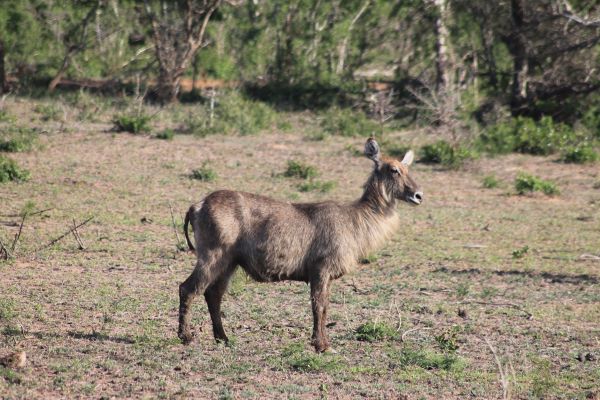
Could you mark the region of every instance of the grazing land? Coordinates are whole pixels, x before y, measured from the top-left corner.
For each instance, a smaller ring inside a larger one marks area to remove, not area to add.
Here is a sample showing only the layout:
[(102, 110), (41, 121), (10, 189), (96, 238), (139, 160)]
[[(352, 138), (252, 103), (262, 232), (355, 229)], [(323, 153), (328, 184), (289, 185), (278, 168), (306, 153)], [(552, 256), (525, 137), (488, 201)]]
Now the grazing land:
[[(8, 105), (9, 113), (43, 130), (32, 150), (9, 155), (30, 172), (29, 181), (0, 184), (0, 239), (10, 246), (26, 210), (28, 214), (12, 257), (0, 263), (0, 356), (25, 350), (28, 363), (21, 369), (0, 368), (0, 398), (291, 398), (406, 398), (596, 398), (600, 397), (600, 172), (597, 164), (578, 165), (557, 162), (557, 158), (514, 154), (470, 161), (460, 171), (415, 162), (411, 172), (425, 194), (421, 207), (400, 206), (402, 226), (393, 239), (333, 285), (328, 332), (335, 352), (316, 355), (309, 344), (312, 325), (308, 285), (298, 283), (255, 284), (240, 271), (234, 276), (223, 304), (225, 330), (233, 341), (229, 347), (214, 342), (205, 301), (199, 296), (192, 307), (196, 341), (185, 347), (177, 340), (178, 285), (190, 274), (196, 257), (182, 250), (182, 216), (190, 205), (215, 189), (226, 188), (263, 194), (285, 201), (351, 201), (359, 197), (373, 162), (359, 155), (365, 137), (309, 137), (296, 123), (307, 116), (290, 115), (291, 127), (257, 135), (176, 136), (171, 140), (159, 140), (148, 134), (112, 133), (110, 121), (84, 122), (47, 121), (30, 103), (16, 101)], [(522, 171), (556, 183), (560, 194), (517, 194), (514, 181)], [(391, 144), (407, 146), (422, 140), (418, 132), (392, 132), (380, 142), (383, 154)], [(317, 177), (285, 176), (291, 161), (314, 167)], [(78, 230), (85, 249), (70, 234), (47, 248), (47, 244), (90, 216), (94, 218)]]

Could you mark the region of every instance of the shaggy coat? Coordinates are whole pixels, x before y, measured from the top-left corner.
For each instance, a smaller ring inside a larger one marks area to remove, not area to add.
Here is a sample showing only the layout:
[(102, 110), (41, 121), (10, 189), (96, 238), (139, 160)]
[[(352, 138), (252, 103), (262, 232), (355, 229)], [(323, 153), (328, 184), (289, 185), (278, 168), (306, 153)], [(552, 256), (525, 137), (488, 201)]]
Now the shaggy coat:
[(180, 287), (179, 337), (187, 344), (192, 338), (189, 323), (189, 307), (194, 296), (199, 293), (204, 293), (213, 324), (213, 332), (216, 340), (228, 341), (221, 323), (220, 303), (230, 277), (239, 265), (254, 279), (260, 282), (270, 282), (286, 280), (304, 281), (310, 284), (314, 323), (312, 342), (318, 352), (326, 350), (329, 345), (324, 329), (331, 280), (336, 279), (349, 272), (358, 261), (383, 243), (398, 228), (397, 200), (403, 200), (413, 204), (421, 204), (422, 194), (407, 171), (414, 155), (410, 151), (402, 161), (391, 159), (381, 159), (377, 143), (371, 137), (365, 145), (365, 154), (376, 164), (368, 180), (362, 198), (350, 204), (340, 204), (330, 201), (315, 203), (288, 203), (249, 193), (224, 190), (211, 193), (201, 202), (190, 207), (185, 218), (184, 231), (190, 249), (195, 249), (188, 236), (188, 224), (192, 225), (196, 245), (197, 264), (191, 275)]

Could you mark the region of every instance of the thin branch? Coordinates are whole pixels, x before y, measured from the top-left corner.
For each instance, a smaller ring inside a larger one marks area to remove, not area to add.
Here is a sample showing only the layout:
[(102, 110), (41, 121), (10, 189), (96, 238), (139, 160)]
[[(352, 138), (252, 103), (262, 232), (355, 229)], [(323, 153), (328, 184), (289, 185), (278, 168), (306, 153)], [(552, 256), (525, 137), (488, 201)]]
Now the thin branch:
[(528, 319), (532, 319), (533, 315), (527, 311), (525, 310), (520, 306), (516, 304), (510, 303), (497, 303), (480, 301), (470, 300), (465, 300), (463, 301), (459, 301), (455, 304), (471, 304), (488, 305), (492, 306), (509, 307), (513, 308), (526, 314), (527, 318)]
[(60, 236), (54, 239), (47, 244), (43, 246), (36, 250), (36, 252), (38, 252), (51, 246), (65, 237), (71, 233), (75, 230), (83, 226), (92, 220), (94, 217), (92, 216), (83, 222), (73, 227), (66, 232)]
[(169, 201), (169, 207), (172, 221), (172, 225), (175, 233), (175, 237), (177, 242), (177, 247), (179, 247), (179, 244), (182, 243), (182, 242), (179, 236), (174, 217), (173, 209), (171, 204)]
[[(486, 336), (484, 339), (493, 354), (499, 371), (501, 383), (503, 391), (503, 399), (508, 400), (511, 398), (510, 387), (510, 381), (508, 377), (506, 367), (503, 366), (497, 353), (496, 350)], [(512, 370), (512, 364), (510, 364), (511, 368)], [(513, 372), (514, 375), (514, 369)]]
[(80, 250), (84, 250), (85, 249), (85, 245), (83, 243), (78, 231), (77, 232), (76, 222), (74, 218), (73, 217), (72, 223), (73, 221), (73, 227), (74, 227), (72, 232), (75, 238), (79, 245)]
[(15, 237), (11, 246), (11, 252), (14, 252), (16, 247), (16, 245), (20, 237), (25, 220), (28, 215), (26, 211), (25, 213), (23, 213), (22, 219), (20, 224), (18, 232), (15, 236)]

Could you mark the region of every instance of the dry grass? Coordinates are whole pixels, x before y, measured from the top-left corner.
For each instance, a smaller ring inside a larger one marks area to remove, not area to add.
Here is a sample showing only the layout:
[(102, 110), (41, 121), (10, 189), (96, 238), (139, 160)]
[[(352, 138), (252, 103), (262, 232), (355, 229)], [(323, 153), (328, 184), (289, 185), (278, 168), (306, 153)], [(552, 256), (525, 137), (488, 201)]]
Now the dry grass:
[[(348, 145), (360, 148), (363, 139), (343, 138), (314, 142), (295, 134), (277, 132), (253, 137), (211, 136), (202, 139), (178, 135), (171, 141), (107, 132), (110, 123), (80, 124), (43, 135), (39, 149), (13, 157), (33, 174), (29, 182), (1, 184), (0, 237), (6, 244), (18, 230), (19, 212), (31, 201), (37, 209), (53, 208), (26, 221), (15, 259), (0, 263), (0, 357), (19, 350), (27, 352), (27, 366), (15, 371), (0, 367), (0, 397), (15, 398), (314, 398), (503, 398), (509, 386), (512, 398), (582, 398), (599, 396), (600, 321), (600, 261), (587, 255), (600, 256), (600, 176), (597, 167), (559, 164), (549, 158), (514, 155), (473, 162), (463, 171), (439, 171), (429, 166), (415, 165), (414, 174), (426, 194), (422, 207), (401, 206), (403, 227), (393, 241), (333, 287), (329, 334), (337, 354), (314, 355), (309, 345), (311, 319), (308, 287), (299, 283), (258, 284), (236, 274), (224, 303), (225, 329), (235, 342), (231, 348), (213, 343), (207, 309), (201, 297), (193, 309), (197, 338), (189, 348), (176, 340), (177, 286), (193, 269), (194, 255), (177, 251), (169, 207), (172, 203), (177, 221), (190, 204), (219, 187), (266, 194), (283, 200), (308, 201), (330, 198), (345, 202), (358, 197), (372, 162), (350, 153)], [(316, 166), (322, 179), (338, 183), (329, 193), (299, 192), (295, 181), (280, 176), (290, 159)], [(557, 182), (562, 194), (556, 197), (515, 195), (512, 183), (520, 170)], [(369, 320), (397, 330), (398, 336), (371, 342), (357, 340), (356, 329)], [(80, 232), (86, 251), (70, 236), (39, 253), (34, 251), (88, 216), (95, 216)], [(190, 172), (208, 161), (218, 178), (210, 183), (189, 179)], [(481, 189), (482, 177), (493, 174), (503, 184), (497, 189)], [(530, 250), (521, 258), (512, 258), (512, 252), (527, 245)], [(514, 373), (499, 374), (497, 365), (514, 366)], [(390, 140), (407, 141), (399, 133)]]

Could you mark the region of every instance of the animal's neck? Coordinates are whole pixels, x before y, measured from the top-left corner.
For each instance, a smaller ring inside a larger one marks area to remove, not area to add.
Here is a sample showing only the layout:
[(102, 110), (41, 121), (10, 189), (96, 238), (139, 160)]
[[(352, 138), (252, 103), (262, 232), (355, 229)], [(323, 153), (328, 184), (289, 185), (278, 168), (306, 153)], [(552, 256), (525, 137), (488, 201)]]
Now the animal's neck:
[(354, 214), (353, 218), (355, 239), (359, 257), (363, 257), (378, 247), (395, 232), (399, 224), (398, 214), (396, 210), (396, 201), (388, 191), (383, 182), (380, 181), (373, 175), (366, 184), (364, 192), (362, 196), (357, 202), (353, 204)]

